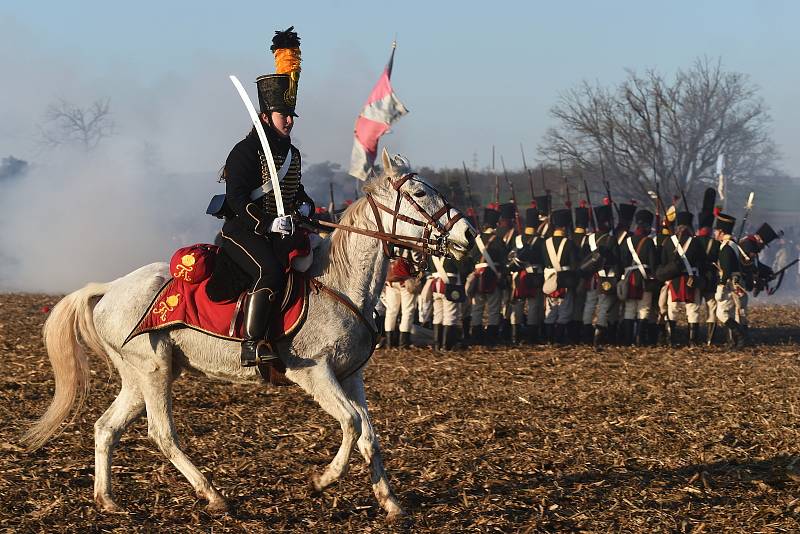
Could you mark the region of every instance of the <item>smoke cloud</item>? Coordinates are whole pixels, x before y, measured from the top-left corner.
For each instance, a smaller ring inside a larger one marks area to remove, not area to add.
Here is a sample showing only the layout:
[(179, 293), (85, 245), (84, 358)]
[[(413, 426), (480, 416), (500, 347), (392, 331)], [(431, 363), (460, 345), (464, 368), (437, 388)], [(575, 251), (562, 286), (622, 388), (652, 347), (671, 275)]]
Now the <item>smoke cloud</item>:
[[(119, 62), (105, 69), (53, 52), (35, 49), (36, 37), (9, 21), (0, 19), (0, 48), (20, 51), (19, 43), (27, 43), (24, 54), (0, 56), (0, 72), (13, 73), (4, 84), (4, 98), (0, 108), (0, 157), (3, 166), (0, 190), (0, 291), (67, 292), (93, 281), (109, 281), (154, 261), (168, 261), (174, 249), (197, 242), (212, 242), (222, 222), (204, 213), (212, 195), (225, 191), (217, 180), (218, 172), (232, 146), (246, 134), (250, 127), (247, 115), (226, 75), (237, 72), (254, 97), (254, 84), (247, 84), (266, 68), (240, 58), (219, 58), (211, 53), (147, 83), (137, 77), (137, 66)], [(298, 120), (294, 141), (304, 155), (304, 184), (318, 205), (329, 205), (329, 181), (334, 183), (337, 204), (354, 196), (355, 181), (343, 171), (352, 141), (351, 126), (370, 83), (352, 75), (345, 85), (334, 83), (335, 62), (329, 72), (316, 73), (317, 79), (301, 85), (300, 115), (314, 117), (313, 124)], [(90, 152), (76, 145), (44, 146), (41, 137), (47, 107), (60, 99), (82, 108), (108, 98), (115, 131)], [(324, 97), (315, 98), (314, 87), (324, 87)], [(357, 51), (349, 51), (350, 60), (361, 61)], [(342, 104), (330, 106), (331, 98)]]

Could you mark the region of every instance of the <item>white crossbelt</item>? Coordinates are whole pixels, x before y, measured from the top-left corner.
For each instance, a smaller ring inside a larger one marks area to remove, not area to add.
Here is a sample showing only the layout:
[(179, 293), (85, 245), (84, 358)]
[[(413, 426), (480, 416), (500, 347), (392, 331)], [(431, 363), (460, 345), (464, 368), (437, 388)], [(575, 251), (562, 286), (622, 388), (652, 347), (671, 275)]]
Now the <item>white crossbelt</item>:
[(685, 254), (685, 251), (689, 246), (693, 238), (689, 237), (686, 242), (685, 248), (681, 245), (677, 236), (672, 234), (671, 239), (686, 269), (688, 275), (696, 275), (697, 273), (696, 269), (692, 267), (687, 258)]
[[(251, 201), (255, 201), (273, 190), (273, 185), (271, 180), (265, 182), (259, 187), (250, 192), (250, 197)], [(282, 165), (277, 174), (279, 182), (282, 182), (289, 170), (292, 158), (292, 153), (290, 148)]]
[(641, 260), (632, 243), (632, 237), (625, 238), (626, 239), (629, 250), (635, 263), (635, 265), (625, 269), (626, 274), (634, 269), (638, 269), (645, 280), (647, 277), (644, 264), (642, 264)]

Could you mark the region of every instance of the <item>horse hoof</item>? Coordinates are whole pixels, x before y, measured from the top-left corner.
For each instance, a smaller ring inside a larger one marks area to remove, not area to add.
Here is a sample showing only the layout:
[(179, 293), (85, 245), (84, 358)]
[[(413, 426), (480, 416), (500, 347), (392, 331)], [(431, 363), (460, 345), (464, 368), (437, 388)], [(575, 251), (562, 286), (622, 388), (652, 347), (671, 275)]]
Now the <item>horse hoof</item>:
[(115, 503), (112, 498), (105, 496), (96, 496), (95, 501), (97, 506), (101, 511), (105, 513), (116, 514), (123, 514), (127, 513), (126, 511)]
[(387, 523), (395, 523), (407, 517), (407, 514), (402, 509), (398, 508), (387, 513), (386, 520)]
[(323, 493), (324, 487), (321, 483), (320, 477), (317, 475), (313, 475), (310, 477), (309, 484), (312, 491), (316, 494)]
[(229, 512), (229, 506), (226, 500), (222, 498), (220, 498), (210, 501), (206, 508), (207, 512), (214, 514), (223, 514)]

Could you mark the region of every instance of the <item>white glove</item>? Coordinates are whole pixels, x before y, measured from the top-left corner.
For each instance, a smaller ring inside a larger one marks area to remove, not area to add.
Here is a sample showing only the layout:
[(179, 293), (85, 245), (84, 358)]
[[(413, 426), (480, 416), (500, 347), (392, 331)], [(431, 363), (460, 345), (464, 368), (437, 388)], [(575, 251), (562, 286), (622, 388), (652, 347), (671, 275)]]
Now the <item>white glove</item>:
[(301, 216), (305, 217), (309, 217), (311, 213), (311, 206), (309, 203), (305, 202), (299, 206), (297, 211)]
[(275, 233), (283, 235), (292, 235), (294, 230), (294, 225), (291, 216), (286, 215), (281, 217), (277, 217), (274, 219), (270, 228), (270, 232)]

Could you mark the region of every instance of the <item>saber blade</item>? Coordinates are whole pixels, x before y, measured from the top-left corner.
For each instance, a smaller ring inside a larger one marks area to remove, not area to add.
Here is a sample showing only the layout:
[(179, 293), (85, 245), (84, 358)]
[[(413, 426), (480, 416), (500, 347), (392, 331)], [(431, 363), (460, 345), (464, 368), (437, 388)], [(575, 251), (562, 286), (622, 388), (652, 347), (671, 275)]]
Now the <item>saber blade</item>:
[[(276, 208), (278, 216), (282, 216), (286, 215), (280, 187), (280, 183), (271, 150), (269, 146), (263, 126), (250, 99), (241, 83), (235, 75), (229, 75), (230, 79), (236, 88), (246, 108), (260, 140), (266, 158), (274, 193)], [(287, 158), (291, 158), (291, 151), (287, 154)]]

